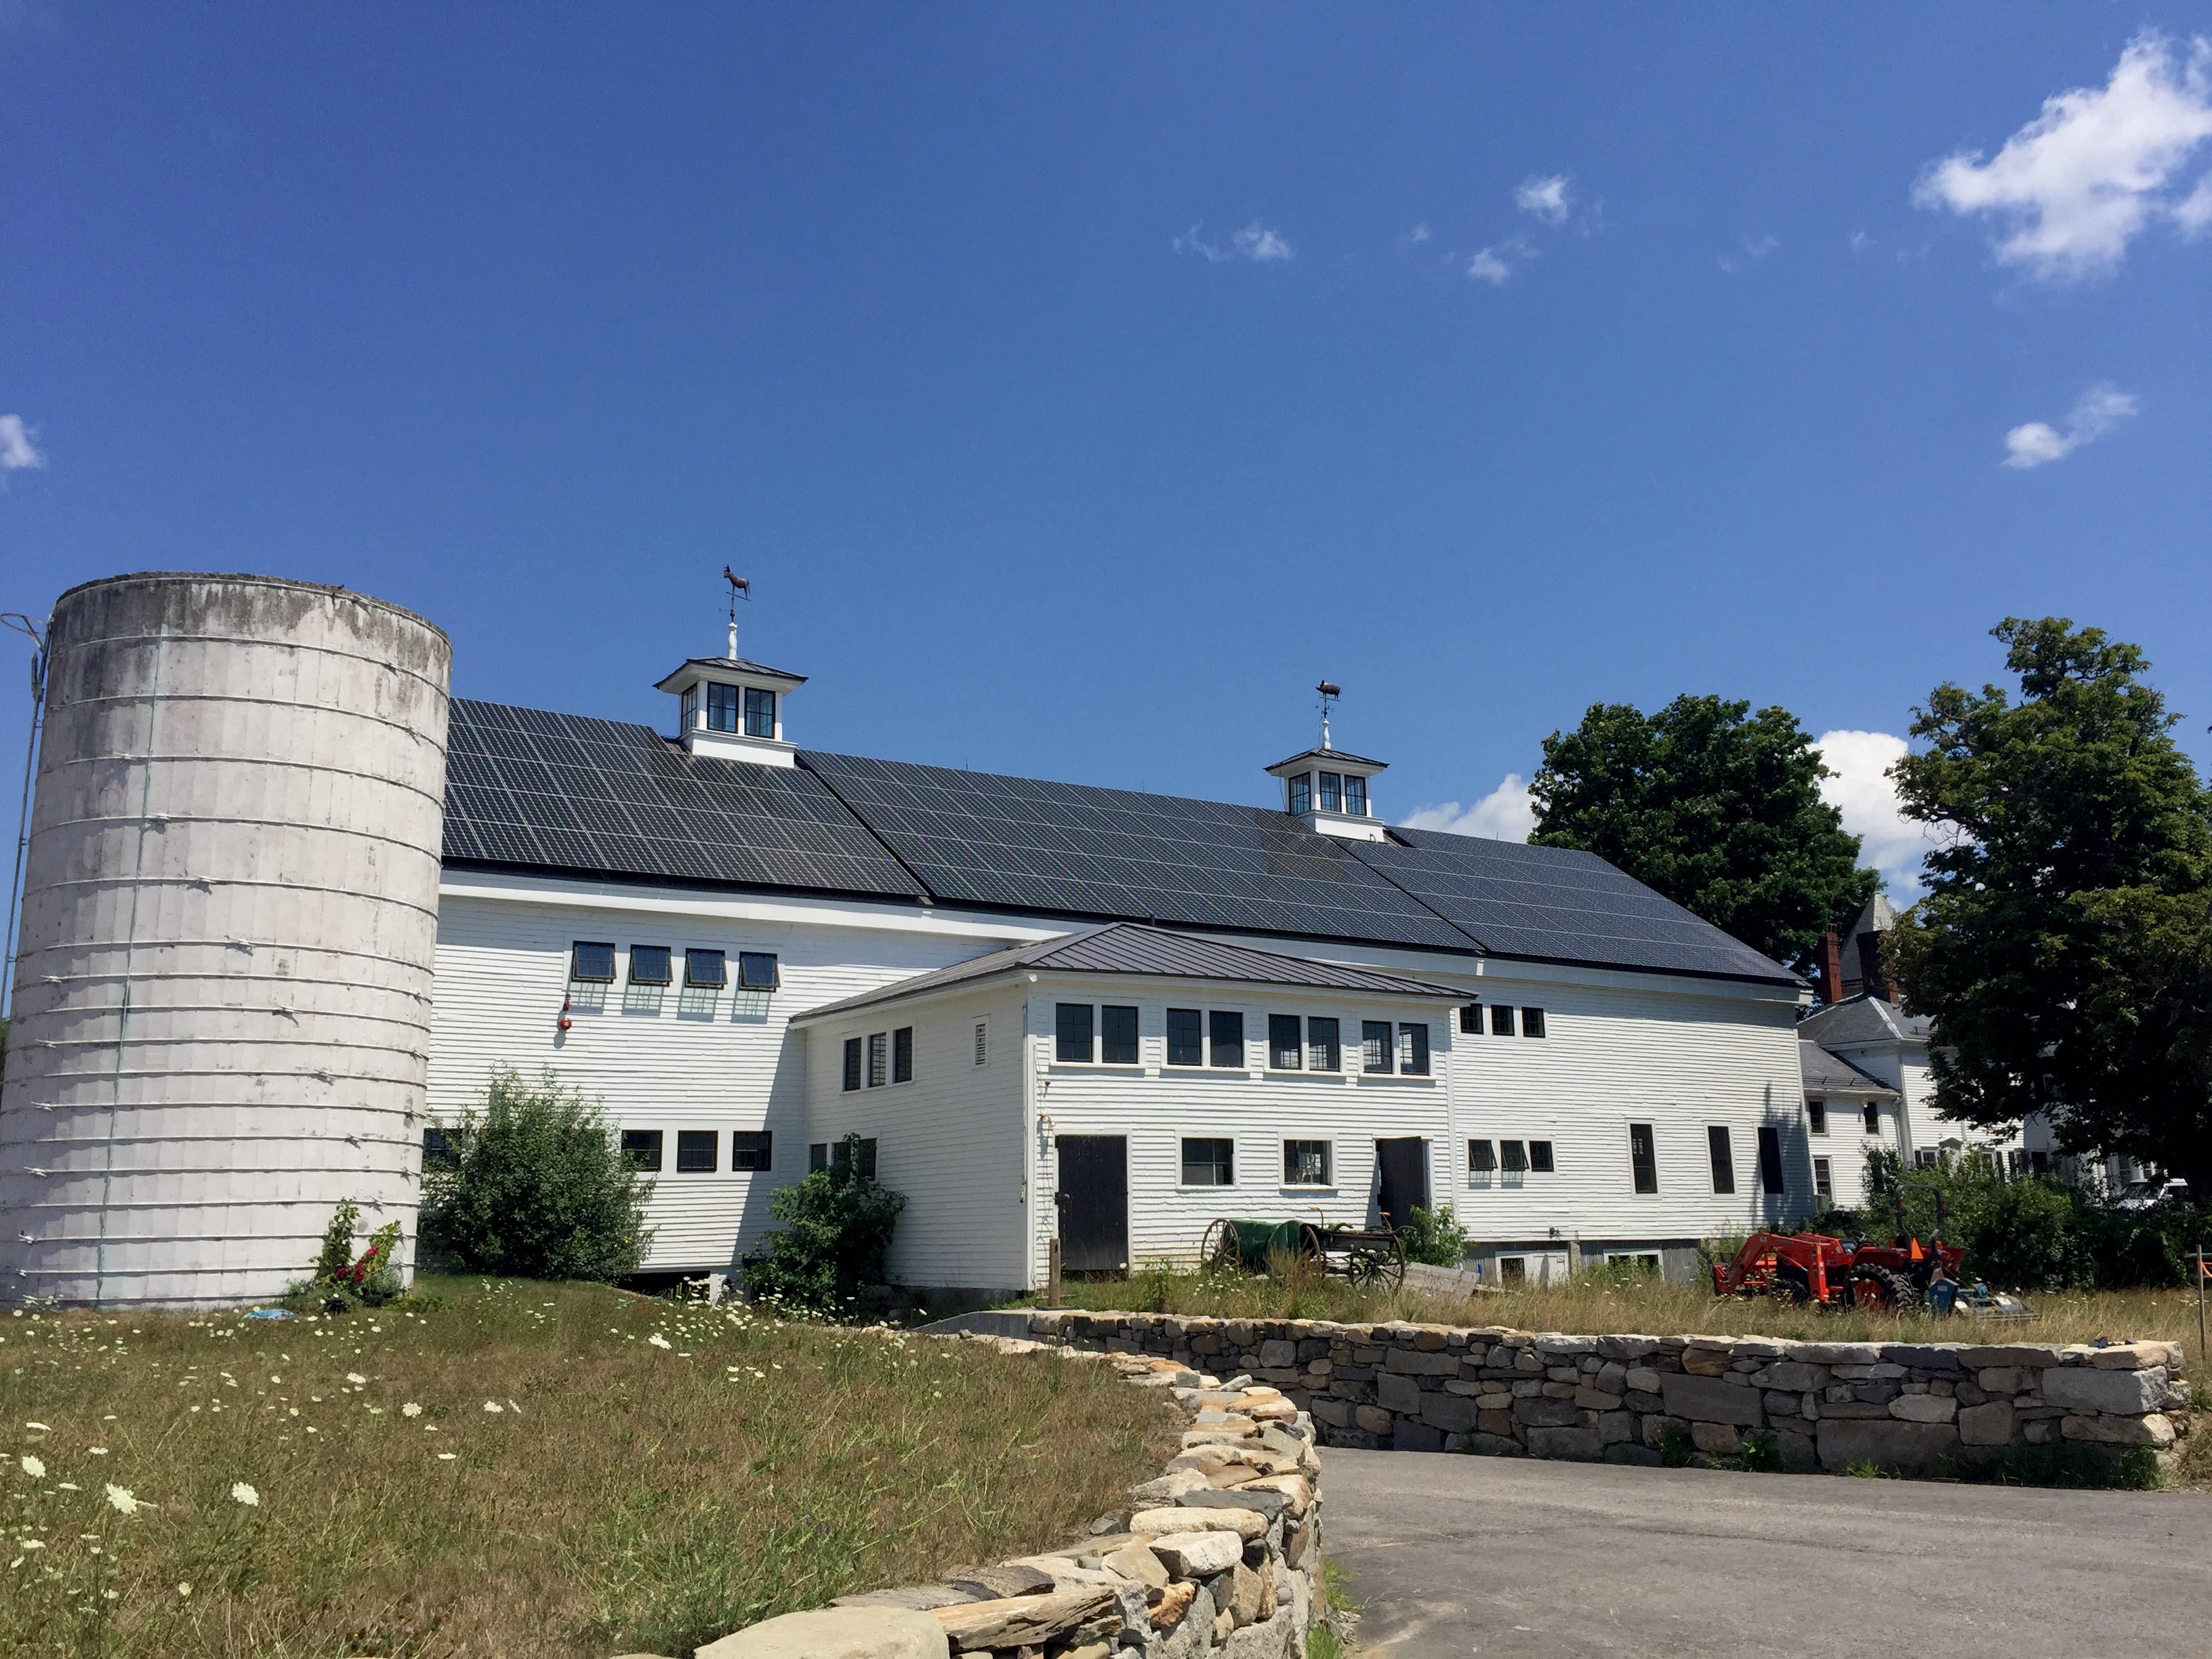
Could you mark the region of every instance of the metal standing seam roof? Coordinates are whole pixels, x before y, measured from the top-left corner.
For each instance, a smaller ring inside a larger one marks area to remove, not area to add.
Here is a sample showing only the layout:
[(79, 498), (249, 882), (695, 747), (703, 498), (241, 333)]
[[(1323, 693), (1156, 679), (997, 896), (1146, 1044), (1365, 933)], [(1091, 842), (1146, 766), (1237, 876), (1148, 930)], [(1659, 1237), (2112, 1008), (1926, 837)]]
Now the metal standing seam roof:
[(1801, 1066), (1807, 1091), (1898, 1098), (1899, 1091), (1820, 1045), (1814, 1038), (1801, 1036)]
[(1463, 988), (1231, 945), (1148, 926), (1118, 923), (997, 951), (915, 976), (794, 1016), (800, 1022), (920, 995), (1006, 972), (1029, 970), (1204, 979), (1254, 985), (1376, 994), (1401, 997), (1465, 1001), (1470, 994)]

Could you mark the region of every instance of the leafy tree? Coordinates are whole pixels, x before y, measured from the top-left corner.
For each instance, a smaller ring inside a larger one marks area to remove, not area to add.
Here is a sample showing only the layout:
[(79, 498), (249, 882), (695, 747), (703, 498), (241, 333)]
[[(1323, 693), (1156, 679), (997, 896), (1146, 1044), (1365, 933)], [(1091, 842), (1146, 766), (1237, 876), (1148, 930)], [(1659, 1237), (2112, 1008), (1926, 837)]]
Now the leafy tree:
[(1540, 813), (1532, 843), (1591, 851), (1752, 947), (1786, 964), (1805, 963), (1827, 927), (1863, 907), (1881, 884), (1877, 872), (1858, 866), (1860, 839), (1842, 830), (1838, 811), (1820, 799), (1819, 780), (1830, 775), (1793, 714), (1778, 706), (1751, 714), (1749, 702), (1686, 694), (1648, 718), (1632, 705), (1594, 704), (1575, 732), (1551, 734), (1532, 789)]
[(748, 1294), (773, 1299), (794, 1310), (834, 1315), (849, 1311), (866, 1286), (883, 1282), (888, 1250), (905, 1197), (877, 1183), (864, 1154), (861, 1137), (848, 1133), (835, 1149), (828, 1168), (810, 1172), (802, 1181), (778, 1190), (769, 1197), (771, 1216), (784, 1225), (769, 1231), (741, 1265)]
[(616, 1133), (599, 1107), (547, 1069), (532, 1081), (504, 1066), (494, 1072), (481, 1111), (472, 1111), (444, 1130), (447, 1152), (434, 1164), (426, 1160), (421, 1226), (423, 1241), (466, 1269), (543, 1279), (610, 1280), (636, 1271), (650, 1238), (642, 1212), (653, 1187), (621, 1154)]
[(1947, 830), (1946, 843), (1927, 856), (1930, 891), (1889, 938), (1893, 962), (1911, 1006), (1933, 1018), (1938, 1041), (1931, 1052), (1940, 1110), (1981, 1127), (2010, 1126), (2037, 1109), (2051, 1113), (2063, 1151), (2130, 1154), (2186, 1176), (2198, 1195), (2212, 1191), (2212, 803), (2170, 731), (2177, 719), (2142, 676), (2148, 665), (2139, 649), (2062, 618), (2008, 619), (1994, 630), (2020, 683), (2018, 701), (1993, 684), (1976, 694), (1948, 683), (1936, 689), (1910, 729), (1929, 745), (1893, 769), (1906, 814)]

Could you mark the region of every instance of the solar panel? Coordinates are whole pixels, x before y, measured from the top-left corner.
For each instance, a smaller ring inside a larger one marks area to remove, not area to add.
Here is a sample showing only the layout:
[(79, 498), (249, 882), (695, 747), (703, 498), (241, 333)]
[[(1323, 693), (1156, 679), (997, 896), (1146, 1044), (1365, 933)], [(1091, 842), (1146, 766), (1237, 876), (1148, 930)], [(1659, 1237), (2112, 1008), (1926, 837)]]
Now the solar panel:
[(1363, 864), (1344, 843), (1315, 834), (1285, 814), (1270, 810), (809, 751), (801, 759), (943, 899), (1033, 912), (1468, 950), (1465, 934)]
[(1394, 831), (1407, 844), (1353, 843), (1358, 858), (1479, 940), (1486, 950), (1502, 955), (1781, 981), (1790, 979), (1784, 968), (1594, 854), (1422, 830)]
[(461, 699), (452, 705), (444, 853), (449, 861), (514, 864), (574, 872), (848, 893), (918, 896), (916, 882), (817, 778), (804, 770), (687, 755), (647, 726)]

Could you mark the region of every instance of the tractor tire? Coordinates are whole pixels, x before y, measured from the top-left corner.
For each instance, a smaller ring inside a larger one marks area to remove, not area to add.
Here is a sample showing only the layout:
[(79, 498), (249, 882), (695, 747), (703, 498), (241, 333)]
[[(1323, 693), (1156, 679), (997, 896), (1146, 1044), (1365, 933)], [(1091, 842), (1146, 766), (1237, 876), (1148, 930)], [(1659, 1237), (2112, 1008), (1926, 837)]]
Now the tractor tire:
[(1794, 1263), (1785, 1261), (1778, 1264), (1769, 1292), (1773, 1300), (1786, 1305), (1803, 1305), (1812, 1299), (1811, 1278), (1806, 1269)]
[(1920, 1292), (1909, 1277), (1885, 1267), (1868, 1267), (1856, 1269), (1853, 1276), (1854, 1305), (1900, 1316), (1918, 1310), (1924, 1305)]

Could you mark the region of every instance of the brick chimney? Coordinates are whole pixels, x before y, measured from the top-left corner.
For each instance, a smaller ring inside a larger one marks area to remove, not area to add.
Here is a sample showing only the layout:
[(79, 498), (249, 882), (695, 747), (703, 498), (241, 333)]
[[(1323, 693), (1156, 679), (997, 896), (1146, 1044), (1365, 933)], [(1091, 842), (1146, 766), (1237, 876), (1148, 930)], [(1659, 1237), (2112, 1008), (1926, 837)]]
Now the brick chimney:
[(1816, 971), (1820, 998), (1824, 1004), (1832, 1006), (1843, 999), (1839, 941), (1836, 929), (1831, 928), (1826, 932), (1820, 945), (1816, 959)]
[(1898, 987), (1885, 968), (1881, 951), (1881, 935), (1875, 931), (1857, 934), (1856, 940), (1859, 956), (1863, 988), (1869, 995), (1879, 995), (1882, 1000), (1893, 1003), (1899, 1001)]

